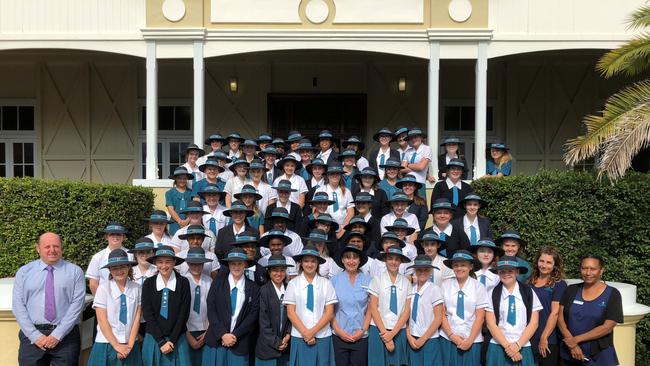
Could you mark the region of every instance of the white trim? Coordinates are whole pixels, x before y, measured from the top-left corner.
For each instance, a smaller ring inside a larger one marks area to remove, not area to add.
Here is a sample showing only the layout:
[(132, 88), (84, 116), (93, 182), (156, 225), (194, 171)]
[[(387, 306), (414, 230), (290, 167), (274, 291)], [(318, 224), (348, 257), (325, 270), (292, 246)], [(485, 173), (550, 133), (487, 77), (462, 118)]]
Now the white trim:
[(487, 53), (488, 46), (486, 41), (480, 41), (477, 46), (478, 48), (478, 56), (476, 61), (475, 76), (475, 136), (474, 171), (473, 178), (479, 177), (483, 176), (486, 169), (486, 155), (479, 153), (483, 150), (486, 143), (486, 122), (487, 100), (487, 72), (488, 68)]
[(204, 69), (203, 40), (194, 40), (193, 75), (193, 120), (191, 125), (194, 133), (194, 143), (198, 146), (203, 146), (205, 130), (204, 115), (205, 100), (204, 79)]
[(476, 29), (472, 28), (456, 29), (440, 29), (430, 28), (426, 30), (427, 36), (429, 40), (445, 40), (466, 41), (487, 40), (491, 40), (493, 37), (493, 29)]
[(147, 152), (146, 165), (146, 179), (157, 179), (157, 163), (158, 159), (157, 155), (158, 129), (158, 70), (156, 56), (156, 41), (147, 41), (146, 74), (146, 145)]
[(174, 180), (168, 179), (133, 179), (132, 185), (137, 186), (153, 188), (169, 188), (173, 187)]
[(206, 28), (142, 28), (141, 30), (142, 34), (142, 38), (146, 39), (167, 40), (197, 40), (204, 39), (206, 35)]
[(433, 40), (430, 44), (430, 58), (428, 68), (428, 102), (427, 125), (427, 130), (429, 145), (431, 149), (433, 158), (430, 164), (429, 168), (431, 175), (437, 179), (438, 175), (438, 166), (437, 162), (440, 121), (440, 115), (439, 108), (440, 102), (439, 98), (440, 80), (440, 42)]
[(240, 40), (299, 41), (357, 41), (361, 40), (370, 41), (383, 41), (387, 40), (396, 41), (428, 41), (427, 35), (425, 30), (393, 30), (389, 29), (381, 30), (319, 30), (297, 29), (208, 29), (206, 39), (211, 40), (227, 40), (231, 41)]

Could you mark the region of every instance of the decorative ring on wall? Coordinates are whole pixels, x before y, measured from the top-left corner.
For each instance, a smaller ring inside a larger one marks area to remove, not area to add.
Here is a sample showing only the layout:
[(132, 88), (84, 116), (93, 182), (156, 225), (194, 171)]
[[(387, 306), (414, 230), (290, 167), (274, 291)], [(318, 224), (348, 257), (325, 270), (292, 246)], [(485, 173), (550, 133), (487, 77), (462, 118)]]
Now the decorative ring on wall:
[(184, 4), (183, 0), (164, 0), (162, 7), (162, 13), (166, 19), (172, 22), (178, 22), (184, 17), (186, 10), (185, 4)]
[(449, 15), (453, 21), (460, 23), (467, 21), (470, 17), (472, 13), (472, 5), (470, 0), (451, 0), (448, 6), (448, 11)]
[(333, 0), (302, 0), (298, 9), (299, 15), (303, 20), (303, 24), (307, 22), (316, 25), (321, 25), (325, 23), (331, 22), (335, 15), (335, 5)]

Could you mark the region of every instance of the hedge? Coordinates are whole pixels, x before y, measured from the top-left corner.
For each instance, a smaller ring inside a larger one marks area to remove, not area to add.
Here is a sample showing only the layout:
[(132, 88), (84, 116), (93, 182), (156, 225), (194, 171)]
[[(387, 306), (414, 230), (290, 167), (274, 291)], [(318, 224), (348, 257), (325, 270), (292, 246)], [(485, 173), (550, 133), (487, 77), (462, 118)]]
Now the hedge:
[[(623, 179), (613, 184), (607, 180), (598, 180), (593, 174), (572, 172), (540, 171), (536, 176), (516, 176), (499, 179), (485, 179), (474, 181), (472, 185), (479, 195), (488, 202), (488, 206), (483, 213), (492, 219), (495, 235), (509, 229), (519, 230), (527, 242), (525, 252), (531, 261), (540, 247), (548, 244), (558, 248), (565, 262), (567, 278), (579, 278), (579, 258), (588, 252), (602, 256), (606, 261), (605, 280), (630, 283), (637, 285), (637, 302), (650, 305), (650, 190), (650, 174), (630, 173)], [(650, 321), (647, 317), (639, 324), (637, 338), (637, 364), (645, 364), (650, 354)]]
[(150, 189), (116, 184), (98, 184), (64, 181), (55, 181), (24, 178), (0, 178), (0, 277), (13, 276), (19, 267), (38, 257), (33, 246), (40, 234), (47, 231), (57, 232), (63, 239), (64, 258), (79, 265), (85, 270), (93, 254), (106, 246), (106, 241), (97, 233), (110, 221), (118, 221), (126, 225), (133, 233), (128, 237), (132, 240), (146, 234), (147, 228), (143, 219), (149, 215), (153, 208), (153, 193)]

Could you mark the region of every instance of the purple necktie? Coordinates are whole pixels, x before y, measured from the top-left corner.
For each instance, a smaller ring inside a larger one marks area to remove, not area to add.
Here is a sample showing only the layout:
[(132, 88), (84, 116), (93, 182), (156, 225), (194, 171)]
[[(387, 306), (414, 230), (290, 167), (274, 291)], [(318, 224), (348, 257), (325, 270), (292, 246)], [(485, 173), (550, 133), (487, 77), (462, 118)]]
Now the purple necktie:
[(53, 272), (54, 268), (50, 265), (46, 267), (48, 272), (46, 279), (45, 286), (45, 309), (44, 313), (45, 319), (52, 323), (56, 318), (55, 294), (54, 293), (54, 277)]

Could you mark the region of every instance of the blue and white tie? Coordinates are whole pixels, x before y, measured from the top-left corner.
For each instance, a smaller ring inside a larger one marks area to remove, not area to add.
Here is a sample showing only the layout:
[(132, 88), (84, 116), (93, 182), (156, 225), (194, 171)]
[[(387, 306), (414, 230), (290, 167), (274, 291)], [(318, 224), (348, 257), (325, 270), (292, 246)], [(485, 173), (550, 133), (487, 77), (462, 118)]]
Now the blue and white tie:
[(119, 321), (124, 325), (128, 324), (127, 323), (127, 305), (126, 298), (125, 294), (121, 294), (120, 297), (120, 304)]
[(196, 286), (194, 294), (194, 298), (193, 311), (197, 313), (198, 314), (200, 314), (201, 296), (201, 290), (200, 286)]
[(164, 288), (162, 292), (160, 315), (165, 319), (167, 319), (169, 314), (169, 290), (168, 288)]
[(507, 316), (507, 321), (510, 325), (515, 326), (516, 322), (516, 310), (515, 299), (514, 295), (509, 295), (508, 311)]
[(458, 294), (457, 299), (456, 314), (460, 319), (464, 319), (464, 295), (463, 291), (459, 291)]
[(391, 290), (389, 306), (389, 310), (396, 315), (397, 315), (398, 312), (397, 307), (397, 296), (396, 287), (395, 285), (391, 285)]

